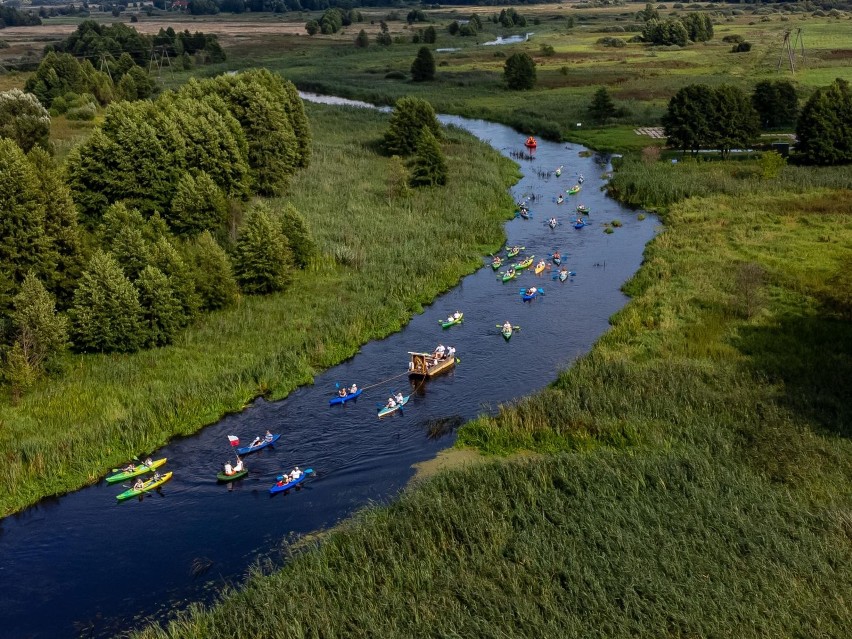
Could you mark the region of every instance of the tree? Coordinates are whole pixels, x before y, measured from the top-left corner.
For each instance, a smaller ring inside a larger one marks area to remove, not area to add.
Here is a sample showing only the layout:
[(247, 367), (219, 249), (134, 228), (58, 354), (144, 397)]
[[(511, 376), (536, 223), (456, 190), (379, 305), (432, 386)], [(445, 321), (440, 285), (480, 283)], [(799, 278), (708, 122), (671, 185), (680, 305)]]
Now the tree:
[(10, 359), (12, 366), (13, 395), (19, 396), (29, 384), (43, 374), (46, 362), (65, 348), (68, 340), (67, 327), (67, 320), (56, 313), (55, 303), (53, 298), (34, 274), (30, 272), (25, 278), (14, 300), (14, 310), (11, 317), (14, 340), (13, 348), (18, 350)]
[(666, 114), (662, 117), (662, 122), (669, 146), (685, 151), (690, 150), (696, 153), (700, 148), (708, 146), (713, 138), (711, 126), (713, 118), (714, 92), (709, 86), (701, 84), (692, 84), (681, 89), (670, 99)]
[(172, 201), (171, 213), (168, 219), (170, 225), (178, 234), (193, 235), (207, 229), (216, 231), (222, 229), (226, 223), (228, 212), (227, 202), (223, 193), (207, 173), (200, 171), (194, 176), (188, 173), (183, 176), (178, 183), (175, 195)]
[(644, 10), (637, 13), (637, 18), (645, 22), (652, 20), (659, 20), (659, 13), (652, 3), (646, 3)]
[(17, 144), (9, 139), (0, 139), (0, 227), (0, 311), (8, 308), (17, 286), (21, 284), (28, 272), (34, 271), (36, 275), (43, 275), (53, 270), (54, 266), (48, 254), (49, 243), (44, 232), (44, 210), (40, 203), (39, 182), (33, 167)]
[(420, 98), (406, 97), (399, 99), (396, 103), (389, 122), (389, 126), (384, 136), (384, 146), (387, 152), (392, 155), (408, 156), (414, 152), (421, 131), (424, 126), (428, 127), (436, 137), (440, 137), (440, 125), (431, 104)]
[(689, 40), (696, 42), (703, 42), (711, 40), (714, 34), (712, 20), (708, 14), (699, 12), (697, 13), (689, 13), (680, 19), (687, 32)]
[(752, 95), (752, 104), (759, 114), (761, 125), (764, 129), (772, 129), (788, 127), (795, 123), (798, 109), (798, 95), (795, 87), (790, 81), (784, 80), (769, 81), (769, 80), (758, 82)]
[(304, 269), (318, 252), (317, 247), (308, 229), (305, 219), (292, 204), (288, 203), (280, 213), (281, 229), (287, 239), (293, 258), (294, 265), (298, 268)]
[(536, 65), (533, 59), (526, 53), (521, 52), (512, 54), (506, 61), (504, 67), (504, 78), (509, 88), (513, 90), (525, 90), (532, 89), (536, 82)]
[(155, 87), (154, 83), (151, 78), (149, 73), (144, 69), (134, 64), (128, 71), (127, 76), (133, 80), (136, 91), (136, 99), (147, 99), (153, 94)]
[(34, 170), (34, 174), (38, 183), (37, 197), (44, 211), (43, 226), (45, 238), (47, 242), (48, 261), (53, 267), (42, 274), (45, 286), (56, 298), (61, 308), (67, 308), (73, 295), (73, 291), (81, 274), (83, 265), (83, 244), (78, 223), (78, 213), (61, 171), (51, 155), (41, 147), (34, 147), (29, 153), (27, 157)]
[(116, 260), (99, 249), (92, 257), (75, 293), (73, 306), (69, 312), (72, 339), (75, 349), (82, 352), (133, 352), (139, 349), (143, 339), (141, 312), (137, 291), (121, 270)]
[(434, 26), (430, 25), (423, 31), (423, 42), (430, 44), (434, 44), (437, 39), (437, 31)]
[(151, 247), (144, 237), (141, 228), (127, 226), (119, 229), (117, 234), (110, 246), (110, 253), (115, 259), (124, 273), (131, 281), (135, 281), (139, 276), (142, 270), (149, 264), (151, 257)]
[(805, 163), (823, 165), (842, 164), (852, 162), (852, 95), (848, 82), (838, 78), (829, 86), (818, 89), (806, 103), (797, 121), (796, 133), (798, 141), (796, 148), (798, 155)]
[(423, 127), (417, 145), (415, 153), (409, 164), (409, 168), (411, 176), (410, 183), (412, 187), (446, 185), (448, 170), (445, 158), (436, 138), (428, 127)]
[(195, 238), (189, 249), (190, 260), (192, 267), (195, 288), (201, 299), (202, 308), (206, 310), (216, 310), (228, 307), (234, 303), (238, 296), (238, 287), (234, 277), (230, 260), (227, 254), (217, 242), (209, 231), (204, 231)]
[(186, 325), (186, 319), (183, 308), (175, 293), (168, 277), (161, 271), (155, 267), (149, 265), (142, 270), (136, 283), (139, 293), (139, 300), (142, 311), (141, 318), (144, 346), (149, 347), (156, 347), (168, 345), (181, 328)]
[(168, 236), (162, 236), (151, 244), (150, 255), (150, 264), (156, 267), (166, 275), (183, 310), (183, 319), (186, 325), (194, 320), (201, 307), (201, 298), (195, 289), (193, 275), (189, 267), (172, 241)]
[(730, 85), (722, 85), (714, 90), (714, 102), (711, 119), (711, 127), (713, 144), (720, 150), (723, 158), (727, 157), (732, 149), (737, 148), (744, 149), (750, 146), (759, 133), (759, 118), (748, 97), (740, 88)]
[(263, 294), (284, 290), (289, 284), (292, 278), (293, 262), (288, 240), (282, 231), (280, 224), (266, 204), (258, 204), (251, 208), (239, 233), (235, 253), (234, 266), (235, 276), (243, 291), (250, 294)]
[(305, 23), (305, 28), (307, 32), (310, 36), (316, 35), (320, 31), (320, 27), (318, 21), (314, 20), (310, 20)]
[(13, 89), (8, 91), (0, 92), (0, 138), (8, 138), (14, 140), (24, 152), (28, 152), (35, 146), (39, 146), (45, 149), (50, 149), (50, 115), (34, 94), (25, 93), (19, 89)]
[(593, 121), (599, 123), (604, 123), (617, 115), (618, 111), (609, 93), (605, 87), (600, 87), (595, 93), (592, 101), (588, 109), (588, 114)]
[(417, 56), (411, 66), (412, 79), (416, 82), (433, 80), (435, 76), (436, 67), (434, 58), (429, 48), (424, 46), (419, 49)]
[(361, 29), (358, 34), (355, 40), (355, 45), (360, 48), (367, 48), (369, 45), (369, 39), (368, 35), (364, 29)]
[(452, 35), (456, 35), (459, 33), (460, 27), (459, 23), (456, 21), (452, 21), (448, 26), (448, 32)]

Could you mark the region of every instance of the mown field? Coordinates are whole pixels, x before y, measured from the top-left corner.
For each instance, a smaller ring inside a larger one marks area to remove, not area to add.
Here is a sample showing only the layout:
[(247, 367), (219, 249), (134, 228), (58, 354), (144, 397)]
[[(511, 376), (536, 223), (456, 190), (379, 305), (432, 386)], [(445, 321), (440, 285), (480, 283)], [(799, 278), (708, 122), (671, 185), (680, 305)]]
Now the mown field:
[[(219, 605), (182, 612), (165, 628), (151, 627), (133, 636), (145, 639), (257, 636), (336, 637), (340, 636), (547, 637), (845, 636), (852, 621), (852, 420), (847, 380), (852, 379), (852, 284), (848, 249), (852, 240), (852, 190), (815, 188), (799, 194), (770, 182), (748, 194), (673, 199), (664, 215), (666, 230), (649, 245), (644, 265), (626, 288), (634, 299), (612, 319), (613, 327), (592, 350), (545, 391), (463, 426), (458, 442), (490, 454), (530, 451), (545, 453), (523, 461), (496, 461), (459, 471), (448, 471), (417, 485), (389, 507), (367, 510), (313, 546), (298, 545), (287, 567), (267, 575), (258, 568), (244, 589), (226, 592)], [(642, 166), (626, 165), (617, 179), (620, 185), (630, 184), (638, 199), (654, 197), (653, 182), (644, 180)], [(733, 179), (743, 162), (717, 163)]]
[[(61, 374), (47, 380), (25, 395), (20, 405), (0, 404), (0, 455), (4, 460), (0, 474), (0, 513), (7, 514), (47, 496), (68, 491), (98, 480), (107, 470), (167, 442), (173, 435), (190, 433), (230, 412), (237, 411), (258, 395), (282, 397), (301, 384), (310, 383), (315, 373), (353, 355), (362, 343), (396, 331), (437, 294), (453, 286), (461, 276), (481, 266), (481, 256), (495, 250), (503, 241), (502, 223), (513, 211), (507, 188), (518, 176), (514, 165), (467, 134), (453, 130), (445, 144), (452, 178), (447, 188), (418, 190), (409, 198), (394, 197), (395, 177), (389, 159), (376, 151), (388, 116), (359, 109), (338, 109), (308, 105), (315, 143), (312, 165), (295, 178), (288, 198), (308, 221), (324, 255), (306, 272), (299, 272), (289, 293), (260, 298), (245, 296), (234, 309), (205, 316), (171, 346), (130, 355), (66, 356)], [(447, 240), (435, 246), (436, 235)]]

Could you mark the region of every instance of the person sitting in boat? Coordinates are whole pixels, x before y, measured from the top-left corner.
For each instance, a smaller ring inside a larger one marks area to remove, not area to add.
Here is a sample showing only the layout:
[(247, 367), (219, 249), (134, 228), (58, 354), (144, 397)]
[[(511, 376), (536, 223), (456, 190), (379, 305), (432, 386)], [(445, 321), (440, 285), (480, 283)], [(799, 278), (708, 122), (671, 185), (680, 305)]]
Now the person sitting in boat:
[(578, 181), (581, 185), (584, 181), (584, 178), (582, 174), (580, 174), (578, 178)]
[(396, 407), (396, 402), (393, 396), (389, 397), (387, 401), (386, 408), (392, 408)]
[(147, 457), (143, 463), (145, 466), (150, 467), (153, 465), (153, 461), (151, 457)]
[(356, 393), (358, 390), (357, 384), (353, 383), (349, 390), (349, 393), (352, 394)]
[(555, 251), (557, 252), (554, 252), (553, 257), (555, 259), (561, 259), (561, 255), (559, 251)]
[(511, 277), (512, 276), (515, 274), (515, 270), (514, 268), (510, 268), (506, 271), (506, 275)]
[(228, 476), (233, 475), (235, 471), (231, 464), (229, 459), (224, 465), (224, 474)]
[(441, 344), (439, 344), (436, 348), (433, 355), (436, 360), (443, 359), (443, 358), (445, 354), (445, 347)]
[(263, 438), (259, 436), (258, 436), (250, 443), (249, 448), (252, 448), (257, 446), (263, 442)]
[(159, 472), (155, 471), (153, 477), (152, 476), (152, 481), (155, 482), (161, 479), (162, 476), (161, 476)]
[(293, 470), (290, 475), (291, 481), (294, 481), (302, 477), (304, 473), (303, 472), (297, 465)]
[(135, 482), (133, 486), (134, 491), (135, 490), (141, 490), (144, 485), (144, 481), (140, 478), (138, 478)]
[(122, 469), (123, 472), (132, 472), (137, 468), (133, 465), (135, 464), (129, 464), (129, 465), (123, 468)]
[(453, 314), (452, 316), (454, 320), (457, 320), (462, 317), (462, 313), (460, 311), (456, 310)]
[(237, 461), (233, 468), (233, 472), (236, 473), (242, 472), (244, 469), (244, 465), (242, 459), (238, 456), (236, 457)]
[(347, 389), (345, 388), (340, 388), (338, 392), (338, 396), (341, 397), (345, 397), (347, 394)]
[(526, 290), (526, 292), (527, 296), (531, 296), (535, 294), (537, 291), (538, 290), (534, 287), (532, 287)]
[(560, 195), (557, 198), (557, 204), (561, 204), (564, 200), (564, 196), (562, 194), (558, 194)]
[(549, 224), (551, 227), (555, 227), (557, 225), (557, 221), (556, 218), (550, 218), (549, 223)]
[(401, 392), (397, 392), (394, 396), (395, 401), (398, 405), (402, 405), (404, 402), (404, 397)]
[(264, 439), (266, 441), (271, 441), (274, 437), (272, 433), (271, 433), (268, 429), (265, 434)]
[(584, 224), (584, 222), (582, 218), (578, 217), (576, 221), (577, 224)]
[(506, 321), (503, 326), (502, 328), (504, 332), (505, 331), (508, 332), (512, 330), (512, 326), (510, 322), (508, 321)]

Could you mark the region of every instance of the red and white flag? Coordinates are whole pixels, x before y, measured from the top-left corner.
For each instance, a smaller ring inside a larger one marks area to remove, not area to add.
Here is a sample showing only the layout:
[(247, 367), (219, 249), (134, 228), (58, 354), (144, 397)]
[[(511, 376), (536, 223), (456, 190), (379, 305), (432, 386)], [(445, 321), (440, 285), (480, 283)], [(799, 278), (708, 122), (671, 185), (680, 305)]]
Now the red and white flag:
[(233, 446), (238, 446), (239, 444), (239, 438), (235, 436), (231, 435), (227, 435), (228, 439), (232, 447)]

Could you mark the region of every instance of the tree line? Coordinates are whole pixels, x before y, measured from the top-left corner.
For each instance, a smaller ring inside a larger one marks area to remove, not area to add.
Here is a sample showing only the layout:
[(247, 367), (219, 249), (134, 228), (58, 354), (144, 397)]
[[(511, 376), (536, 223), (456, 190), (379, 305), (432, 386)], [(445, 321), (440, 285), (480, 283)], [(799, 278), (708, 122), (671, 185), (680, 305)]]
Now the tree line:
[[(18, 394), (51, 367), (55, 354), (69, 344), (77, 352), (128, 352), (167, 344), (203, 311), (225, 308), (240, 294), (262, 294), (286, 289), (296, 269), (305, 267), (316, 250), (303, 218), (293, 207), (274, 208), (264, 202), (247, 204), (252, 194), (281, 195), (293, 174), (310, 162), (311, 133), (303, 105), (293, 85), (267, 70), (251, 70), (236, 75), (191, 81), (178, 91), (161, 94), (156, 101), (115, 102), (107, 108), (103, 122), (59, 167), (45, 148), (36, 144), (26, 151), (11, 138), (0, 139), (0, 289), (0, 340), (5, 378)], [(5, 134), (14, 115), (0, 109), (0, 130)]]

